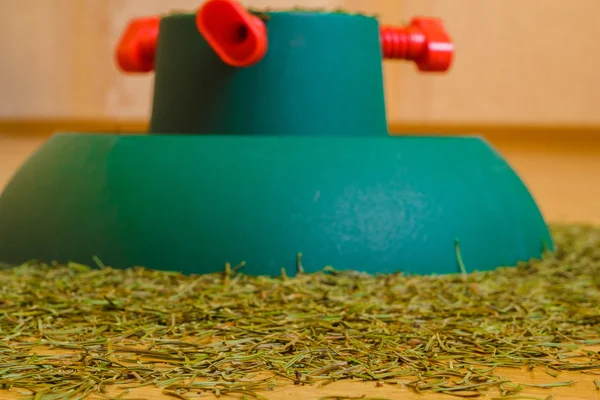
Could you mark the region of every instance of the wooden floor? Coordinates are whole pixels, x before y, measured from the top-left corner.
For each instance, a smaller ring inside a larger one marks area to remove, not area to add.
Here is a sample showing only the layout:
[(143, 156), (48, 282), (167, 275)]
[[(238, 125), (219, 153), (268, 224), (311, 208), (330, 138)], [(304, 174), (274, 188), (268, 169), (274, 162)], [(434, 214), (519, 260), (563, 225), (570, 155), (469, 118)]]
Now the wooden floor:
[(521, 177), (532, 193), (547, 219), (554, 222), (579, 222), (600, 224), (600, 141), (578, 142), (555, 141), (551, 141), (537, 143), (514, 141), (498, 141), (495, 146), (505, 157)]
[[(572, 140), (551, 138), (539, 139), (515, 138), (514, 134), (509, 140), (497, 135), (489, 140), (506, 158), (521, 176), (532, 192), (548, 220), (559, 222), (583, 222), (600, 224), (600, 142), (597, 138)], [(359, 383), (339, 382), (323, 387), (282, 385), (272, 392), (263, 394), (268, 399), (276, 400), (291, 399), (317, 399), (326, 397), (343, 399), (360, 398), (422, 400), (451, 399), (446, 395), (418, 395), (406, 389), (393, 387), (378, 387), (373, 383)], [(555, 399), (600, 399), (600, 392), (593, 382), (598, 376), (575, 373), (564, 373), (554, 379), (541, 370), (525, 371), (513, 370), (498, 370), (501, 375), (518, 382), (540, 384), (561, 381), (576, 381), (575, 386), (555, 388), (530, 388), (525, 393), (532, 398), (546, 399), (553, 394)], [(5, 184), (18, 166), (47, 138), (43, 135), (17, 135), (0, 133), (0, 189)], [(125, 397), (152, 399), (166, 398), (159, 389), (141, 388)], [(18, 397), (5, 391), (0, 391), (0, 399), (12, 399)], [(498, 394), (492, 391), (485, 398), (490, 399)]]
[[(297, 386), (283, 380), (278, 383), (273, 391), (258, 393), (264, 398), (271, 400), (287, 400), (291, 399), (314, 400), (392, 400), (396, 399), (413, 400), (447, 400), (461, 398), (445, 394), (428, 393), (424, 394), (416, 393), (409, 389), (401, 386), (379, 385), (375, 382), (345, 381), (340, 381), (324, 386), (313, 385)], [(595, 400), (600, 399), (600, 392), (593, 381), (600, 376), (575, 372), (563, 373), (555, 377), (551, 377), (542, 369), (528, 370), (499, 368), (494, 371), (496, 375), (524, 386), (524, 390), (514, 397), (506, 397), (506, 399), (541, 400)], [(161, 389), (148, 386), (130, 390), (122, 399), (154, 399), (173, 398), (163, 394)], [(0, 390), (0, 400), (9, 400), (22, 398), (17, 391)], [(483, 394), (478, 398), (490, 400), (499, 399), (500, 395), (499, 390), (491, 389)], [(116, 398), (119, 394), (124, 395), (123, 391), (114, 387), (109, 387), (106, 395)], [(212, 395), (204, 393), (200, 396), (187, 393), (188, 398), (194, 399), (216, 398)], [(36, 349), (37, 354), (62, 354), (66, 353), (52, 350), (47, 351)], [(572, 385), (552, 387), (551, 384), (563, 383), (572, 381)], [(107, 399), (95, 395), (87, 398), (95, 400)], [(241, 399), (239, 395), (229, 395), (225, 397)], [(600, 347), (587, 349), (598, 351)]]

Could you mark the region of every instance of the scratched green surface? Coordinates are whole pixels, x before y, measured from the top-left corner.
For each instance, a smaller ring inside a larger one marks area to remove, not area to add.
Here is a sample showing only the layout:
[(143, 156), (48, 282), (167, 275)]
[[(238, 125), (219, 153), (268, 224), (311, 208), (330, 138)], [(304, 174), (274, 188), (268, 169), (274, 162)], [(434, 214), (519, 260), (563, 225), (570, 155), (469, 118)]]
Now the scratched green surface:
[(246, 273), (279, 275), (282, 267), (293, 275), (297, 253), (301, 252), (306, 270), (313, 271), (329, 266), (381, 274), (401, 270), (416, 274), (458, 272), (456, 239), (467, 270), (499, 267), (540, 256), (544, 243), (552, 245), (545, 222), (529, 192), (508, 164), (483, 140), (476, 138), (395, 137), (365, 138), (273, 136), (255, 137), (224, 135), (114, 135), (69, 134), (55, 136), (28, 160), (0, 196), (0, 261), (19, 263), (33, 258), (90, 263), (93, 255), (118, 268), (136, 265), (195, 273), (221, 271), (225, 263), (246, 262)]

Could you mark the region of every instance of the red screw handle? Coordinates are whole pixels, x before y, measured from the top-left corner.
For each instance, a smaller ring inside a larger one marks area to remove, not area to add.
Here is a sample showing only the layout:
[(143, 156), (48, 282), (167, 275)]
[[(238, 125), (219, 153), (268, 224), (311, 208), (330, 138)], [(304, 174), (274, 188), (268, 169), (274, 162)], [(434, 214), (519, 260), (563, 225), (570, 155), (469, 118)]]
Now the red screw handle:
[(383, 54), (384, 59), (401, 59), (414, 61), (421, 72), (444, 72), (448, 70), (452, 64), (454, 56), (454, 45), (441, 20), (433, 18), (414, 18), (408, 27), (394, 27), (384, 26), (380, 30)]
[(245, 7), (233, 0), (208, 0), (198, 10), (196, 16), (196, 24), (199, 31), (213, 49), (225, 63), (235, 67), (246, 67), (256, 64), (265, 56), (267, 49), (267, 33), (265, 24), (261, 19), (247, 11)]
[[(251, 14), (241, 5), (233, 0), (208, 0), (198, 11), (196, 17), (197, 28), (217, 54), (228, 64), (237, 67), (245, 67), (258, 63), (265, 55), (268, 48), (266, 26), (261, 19)], [(441, 20), (432, 18), (414, 18), (408, 27), (397, 27), (383, 26), (380, 31), (384, 59), (401, 59), (415, 61), (419, 70), (429, 72), (434, 71), (443, 72), (448, 70), (452, 64), (454, 56), (454, 45)], [(119, 43), (116, 56), (118, 65), (124, 72), (149, 72), (153, 70), (161, 17), (155, 16), (135, 19), (129, 24)]]
[(125, 30), (117, 48), (117, 52), (116, 57), (119, 68), (125, 72), (135, 72), (140, 73), (153, 71), (154, 67), (156, 48), (159, 33), (160, 17), (154, 16), (155, 17), (140, 18), (132, 20)]

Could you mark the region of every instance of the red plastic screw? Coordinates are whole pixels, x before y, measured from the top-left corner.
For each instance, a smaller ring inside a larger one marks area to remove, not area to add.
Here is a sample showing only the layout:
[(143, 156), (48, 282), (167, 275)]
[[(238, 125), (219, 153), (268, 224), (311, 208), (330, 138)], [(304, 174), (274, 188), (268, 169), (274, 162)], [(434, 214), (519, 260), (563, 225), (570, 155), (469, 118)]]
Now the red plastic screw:
[(380, 33), (384, 59), (401, 59), (413, 61), (416, 63), (420, 71), (431, 72), (444, 72), (448, 70), (452, 64), (454, 56), (454, 45), (441, 20), (433, 18), (414, 18), (408, 27), (393, 27), (385, 26), (380, 29)]
[(199, 9), (196, 15), (196, 24), (199, 31), (213, 49), (225, 63), (235, 67), (247, 67), (258, 63), (265, 55), (268, 47), (266, 26), (261, 19), (247, 11), (245, 7), (233, 0), (209, 0)]
[(136, 72), (141, 73), (153, 71), (154, 67), (156, 48), (159, 33), (160, 17), (155, 16), (153, 17), (139, 18), (131, 21), (125, 31), (119, 43), (116, 56), (118, 65), (124, 72)]

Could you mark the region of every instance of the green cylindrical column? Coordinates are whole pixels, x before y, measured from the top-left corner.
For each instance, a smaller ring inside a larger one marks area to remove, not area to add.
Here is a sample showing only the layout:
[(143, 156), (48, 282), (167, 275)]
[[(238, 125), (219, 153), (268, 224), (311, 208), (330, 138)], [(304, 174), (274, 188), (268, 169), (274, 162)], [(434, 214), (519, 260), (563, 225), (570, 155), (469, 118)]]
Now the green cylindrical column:
[(384, 136), (388, 134), (386, 121), (382, 69), (382, 58), (378, 21), (373, 17), (336, 13), (291, 12), (271, 12), (266, 22), (268, 33), (268, 50), (264, 59), (252, 67), (236, 68), (226, 65), (216, 54), (198, 31), (193, 14), (170, 15), (163, 18), (160, 28), (155, 70), (155, 82), (150, 133), (348, 136)]

